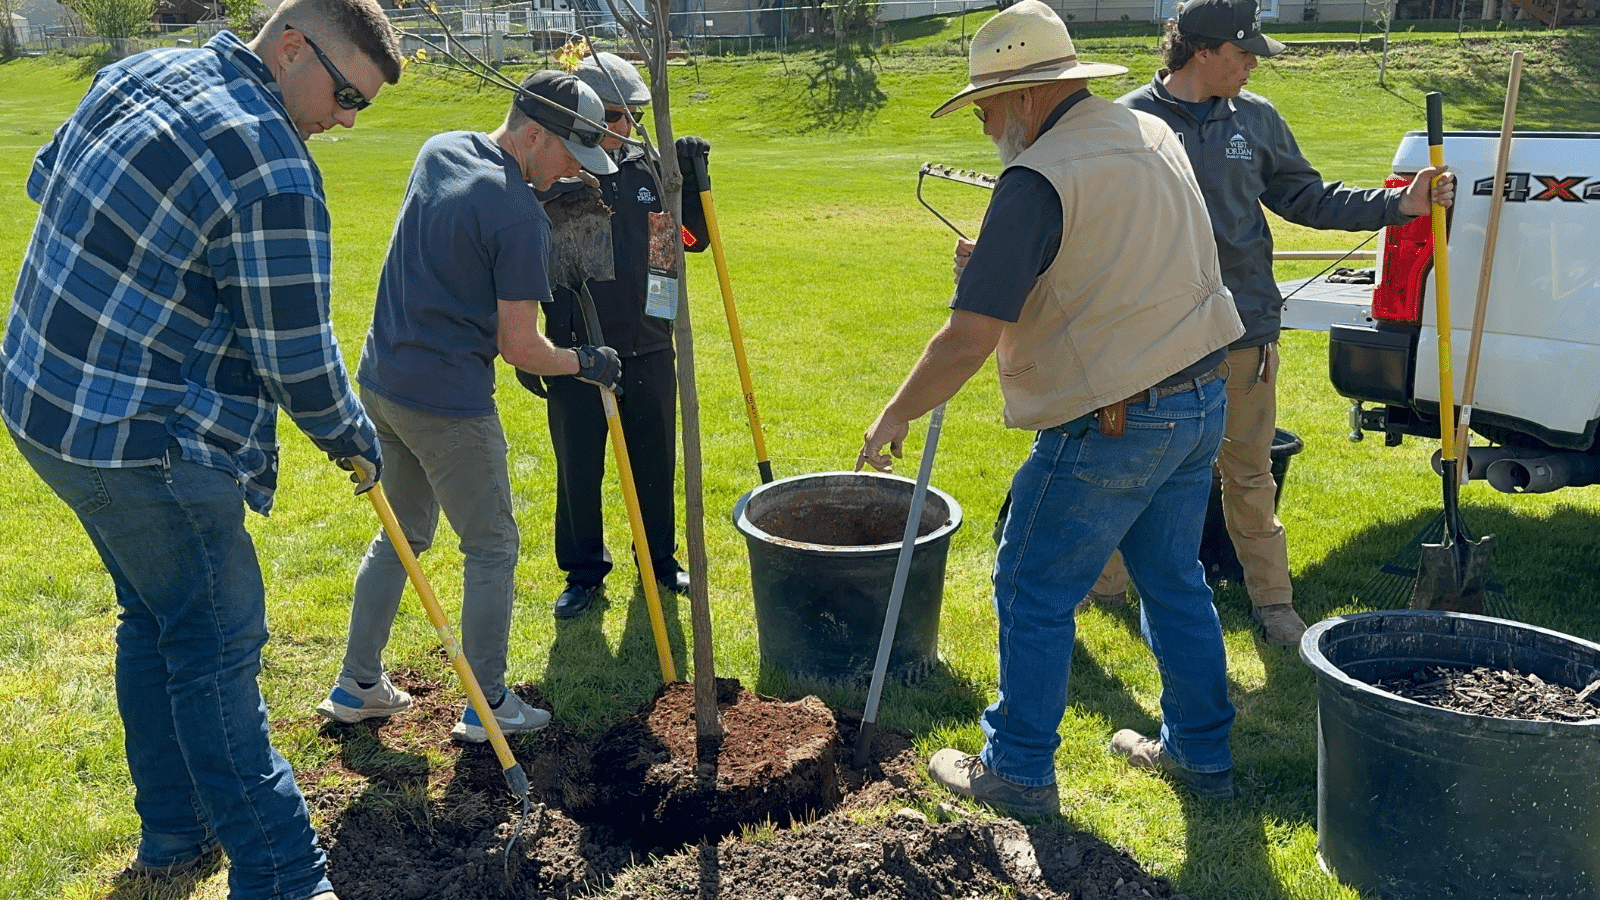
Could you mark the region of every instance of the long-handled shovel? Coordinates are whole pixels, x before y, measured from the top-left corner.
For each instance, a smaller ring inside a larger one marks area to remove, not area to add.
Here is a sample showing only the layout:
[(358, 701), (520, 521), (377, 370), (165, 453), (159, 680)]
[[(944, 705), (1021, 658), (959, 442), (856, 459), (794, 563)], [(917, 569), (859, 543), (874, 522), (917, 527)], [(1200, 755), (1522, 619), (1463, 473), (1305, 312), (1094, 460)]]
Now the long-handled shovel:
[[(504, 848), (505, 865), (509, 878), (510, 852), (524, 828), (530, 813), (529, 780), (511, 750), (492, 708), (488, 702), (418, 561), (386, 497), (381, 483), (376, 483), (366, 492), (417, 593), (472, 706), (483, 724), (508, 786), (512, 793), (521, 798), (522, 814)], [(346, 460), (360, 478), (365, 479), (367, 475), (359, 458)]]
[[(1474, 542), (1467, 537), (1460, 519), (1458, 492), (1460, 486), (1454, 417), (1454, 404), (1446, 211), (1439, 204), (1432, 204), (1433, 245), (1440, 390), (1439, 408), (1443, 491), (1444, 530), (1440, 544), (1422, 544), (1411, 608), (1483, 613), (1485, 606), (1485, 582), (1493, 536)], [(1442, 97), (1437, 91), (1426, 94), (1430, 164), (1436, 167), (1444, 165), (1442, 129)]]
[(1523, 64), (1523, 52), (1519, 50), (1513, 52), (1501, 129), (1497, 150), (1497, 160), (1484, 241), (1467, 365), (1463, 382), (1461, 416), (1457, 426), (1456, 445), (1464, 453), (1469, 447), (1469, 431), (1475, 397), (1475, 391), (1482, 340), (1485, 328), (1487, 305), (1509, 164), (1509, 156)]
[(907, 583), (934, 459), (945, 411), (945, 404), (941, 403), (931, 412), (928, 433), (908, 514), (866, 704), (854, 754), (854, 767), (864, 769), (870, 757), (870, 748), (875, 731), (876, 720), (891, 650)]
[(694, 162), (696, 183), (700, 188), (699, 194), (723, 300), (727, 321), (751, 431), (759, 474), (763, 484), (774, 481), (759, 415), (726, 260), (715, 211), (705, 155), (697, 155)]
[[(671, 683), (677, 680), (675, 665), (666, 632), (665, 623), (642, 514), (615, 395), (612, 390), (602, 387), (600, 393), (633, 538), (634, 552), (643, 588), (662, 675), (664, 682)], [(586, 283), (577, 290), (589, 338), (596, 345), (604, 344), (604, 336)]]

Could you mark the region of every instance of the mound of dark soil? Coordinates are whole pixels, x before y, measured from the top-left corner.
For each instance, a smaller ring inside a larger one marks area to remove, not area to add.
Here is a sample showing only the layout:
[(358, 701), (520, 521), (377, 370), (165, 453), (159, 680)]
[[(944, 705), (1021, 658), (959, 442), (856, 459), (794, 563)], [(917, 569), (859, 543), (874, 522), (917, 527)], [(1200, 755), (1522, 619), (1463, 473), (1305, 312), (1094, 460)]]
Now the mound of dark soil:
[[(1093, 900), (1174, 896), (1164, 881), (1150, 877), (1130, 855), (1084, 833), (951, 813), (937, 823), (908, 807), (931, 804), (921, 765), (906, 734), (879, 730), (867, 772), (849, 767), (859, 716), (829, 711), (815, 696), (788, 703), (755, 695), (734, 681), (718, 682), (718, 706), (726, 735), (715, 743), (697, 742), (691, 685), (668, 685), (640, 711), (594, 739), (579, 738), (556, 721), (542, 732), (512, 740), (519, 763), (530, 779), (531, 813), (524, 821), (489, 745), (459, 747), (447, 735), (461, 701), (437, 682), (404, 671), (393, 678), (413, 695), (415, 707), (392, 721), (326, 726), (324, 735), (344, 745), (340, 761), (300, 779), (322, 819), (332, 879), (342, 900), (420, 900), (437, 897), (525, 900), (610, 894), (635, 900), (813, 900), (995, 897)], [(456, 760), (452, 769), (429, 768), (426, 753)], [(539, 693), (524, 686), (517, 693), (548, 709)], [(508, 851), (507, 842), (520, 821), (524, 828)]]

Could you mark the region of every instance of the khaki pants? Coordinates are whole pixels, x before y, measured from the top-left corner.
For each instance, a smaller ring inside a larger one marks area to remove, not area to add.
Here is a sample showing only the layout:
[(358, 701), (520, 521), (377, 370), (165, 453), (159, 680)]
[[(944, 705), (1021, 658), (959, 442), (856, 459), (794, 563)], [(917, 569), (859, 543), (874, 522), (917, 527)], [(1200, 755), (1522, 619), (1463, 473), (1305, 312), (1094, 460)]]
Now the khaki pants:
[[(1271, 472), (1271, 449), (1275, 439), (1277, 343), (1264, 346), (1231, 351), (1228, 356), (1230, 370), (1226, 383), (1228, 402), (1224, 437), (1217, 465), (1222, 481), (1222, 503), (1227, 529), (1245, 574), (1245, 585), (1254, 607), (1293, 603), (1293, 592), (1289, 574), (1285, 531), (1275, 512), (1276, 483)], [(1128, 576), (1119, 553), (1113, 554), (1092, 590), (1100, 594), (1120, 595), (1126, 590)]]

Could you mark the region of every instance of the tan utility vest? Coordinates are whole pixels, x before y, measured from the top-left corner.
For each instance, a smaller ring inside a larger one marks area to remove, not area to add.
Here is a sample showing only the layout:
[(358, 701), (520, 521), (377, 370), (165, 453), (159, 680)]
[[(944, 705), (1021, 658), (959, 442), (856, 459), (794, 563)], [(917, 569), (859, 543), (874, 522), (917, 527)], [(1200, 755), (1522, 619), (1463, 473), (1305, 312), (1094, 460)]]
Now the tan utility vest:
[(1052, 264), (1035, 282), (1018, 321), (1003, 328), (997, 358), (1007, 427), (1038, 430), (1063, 423), (1152, 387), (1242, 335), (1243, 328), (1228, 290), (1223, 285), (1206, 208), (1186, 155), (1168, 126), (1156, 118), (1092, 96), (1078, 103), (1011, 163), (1040, 173), (1058, 190), (1064, 213), (1063, 241)]

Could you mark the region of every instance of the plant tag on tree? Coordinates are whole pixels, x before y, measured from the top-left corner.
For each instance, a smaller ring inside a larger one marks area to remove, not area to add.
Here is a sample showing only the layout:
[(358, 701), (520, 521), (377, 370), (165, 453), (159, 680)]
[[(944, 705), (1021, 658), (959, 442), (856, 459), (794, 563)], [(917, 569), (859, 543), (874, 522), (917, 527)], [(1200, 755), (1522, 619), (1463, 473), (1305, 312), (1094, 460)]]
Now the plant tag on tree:
[(646, 315), (671, 321), (677, 317), (679, 296), (678, 287), (680, 254), (679, 250), (680, 232), (669, 213), (653, 212), (649, 214), (649, 274), (645, 307)]

